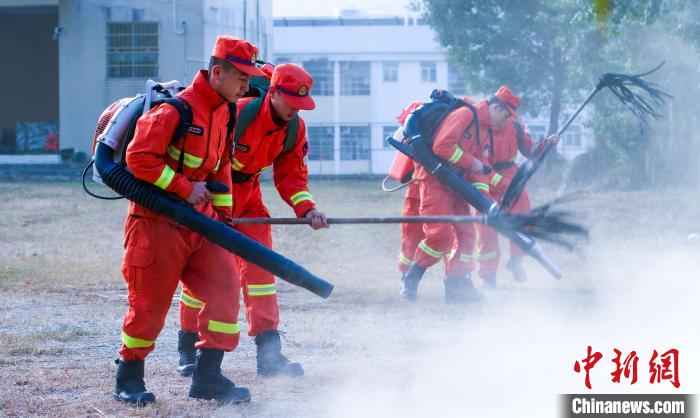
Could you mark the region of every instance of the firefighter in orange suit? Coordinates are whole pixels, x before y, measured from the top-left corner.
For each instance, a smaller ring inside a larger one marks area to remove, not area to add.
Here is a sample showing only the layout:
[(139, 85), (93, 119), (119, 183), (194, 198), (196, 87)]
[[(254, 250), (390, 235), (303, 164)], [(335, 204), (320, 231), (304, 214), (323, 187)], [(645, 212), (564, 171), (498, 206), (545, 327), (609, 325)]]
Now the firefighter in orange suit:
[[(163, 326), (174, 293), (180, 280), (187, 285), (191, 295), (204, 305), (192, 328), (199, 335), (198, 352), (189, 393), (190, 397), (238, 403), (250, 401), (250, 391), (235, 385), (221, 374), (220, 367), (224, 352), (234, 350), (240, 337), (238, 321), (240, 282), (235, 273), (236, 261), (233, 255), (194, 232), (131, 201), (125, 225), (125, 252), (122, 270), (128, 289), (129, 307), (123, 323), (122, 341), (114, 394), (117, 399), (140, 405), (155, 401), (153, 393), (146, 391), (144, 381), (144, 358), (154, 349), (155, 341)], [(216, 42), (208, 70), (199, 72), (190, 86), (179, 95), (179, 100), (192, 110), (193, 122), (183, 137), (173, 138), (180, 121), (178, 110), (167, 103), (153, 108), (138, 120), (134, 137), (126, 151), (126, 162), (135, 177), (176, 195), (207, 216), (222, 221), (230, 219), (232, 211), (232, 193), (210, 193), (206, 187), (206, 181), (217, 181), (231, 187), (230, 157), (233, 141), (226, 135), (230, 112), (228, 107), (247, 91), (250, 76), (262, 74), (255, 65), (258, 48), (243, 40), (231, 37), (219, 37)]]
[[(259, 174), (272, 165), (274, 184), (282, 199), (291, 206), (297, 216), (311, 218), (314, 229), (327, 227), (326, 215), (316, 209), (313, 196), (309, 190), (306, 160), (308, 145), (304, 120), (299, 117), (297, 126), (296, 142), (290, 150), (284, 151), (288, 128), (299, 110), (312, 110), (316, 106), (310, 94), (313, 82), (311, 76), (299, 66), (292, 64), (282, 64), (272, 71), (269, 91), (264, 96), (259, 110), (238, 140), (231, 164), (233, 184), (233, 217), (271, 217), (263, 202)], [(257, 373), (264, 376), (303, 376), (303, 370), (300, 364), (290, 362), (281, 352), (280, 336), (278, 331), (279, 315), (275, 279), (272, 274), (251, 263), (239, 259), (238, 262), (250, 336), (254, 337), (257, 347)], [(201, 314), (202, 303), (191, 292), (189, 286), (183, 286), (180, 308), (180, 319), (181, 327), (178, 349), (180, 353), (180, 374), (186, 375), (190, 373), (197, 319)], [(240, 224), (234, 228), (268, 247), (272, 246), (271, 225)], [(238, 115), (242, 112), (256, 98), (244, 98), (237, 101)]]
[[(412, 264), (402, 278), (401, 297), (407, 300), (416, 300), (418, 284), (427, 268), (433, 265), (447, 255), (447, 260), (445, 284), (445, 302), (450, 303), (459, 303), (471, 301), (478, 297), (471, 280), (471, 271), (474, 267), (472, 256), (474, 250), (476, 234), (473, 224), (424, 224), (423, 229), (425, 237), (418, 245)], [(486, 100), (476, 104), (476, 116), (468, 107), (461, 107), (453, 111), (442, 120), (433, 137), (432, 149), (435, 154), (452, 164), (456, 169), (464, 171), (466, 178), (478, 188), (487, 193), (492, 175), (483, 175), (483, 166), (480, 160), (481, 149), (476, 127), (478, 122), (480, 131), (494, 123), (499, 123), (508, 116), (508, 112), (499, 105), (490, 105)], [(414, 179), (419, 180), (420, 202), (420, 216), (465, 215), (471, 213), (468, 203), (444, 186), (420, 164), (416, 164)]]
[[(401, 223), (401, 246), (399, 254), (398, 266), (399, 270), (402, 274), (406, 273), (413, 262), (413, 257), (420, 241), (424, 238), (423, 225), (419, 223)], [(407, 187), (401, 214), (402, 217), (413, 216), (419, 216), (420, 212), (420, 195), (419, 182), (414, 178)], [(422, 104), (421, 102), (413, 102), (398, 115), (396, 119), (402, 127), (410, 113)], [(403, 129), (401, 126), (394, 135), (395, 139), (400, 140), (403, 136)]]
[[(401, 246), (399, 255), (398, 266), (400, 273), (405, 274), (413, 263), (413, 257), (420, 242), (424, 237), (423, 226), (421, 223), (401, 223)], [(404, 202), (401, 213), (401, 217), (420, 216), (420, 189), (418, 181), (414, 180), (407, 186)]]
[[(520, 99), (506, 86), (501, 86), (493, 96), (487, 100), (491, 103), (497, 103), (509, 110), (510, 117), (501, 124), (491, 126), (483, 132), (482, 143), (483, 160), (488, 162), (497, 173), (491, 185), (490, 192), (491, 198), (500, 202), (508, 186), (517, 172), (518, 168), (515, 160), (519, 151), (525, 158), (531, 158), (539, 154), (547, 143), (556, 143), (560, 140), (558, 136), (554, 135), (538, 143), (527, 133), (523, 124), (518, 120), (516, 112), (520, 105)], [(478, 234), (478, 243), (475, 257), (479, 262), (479, 275), (484, 281), (485, 287), (496, 287), (496, 273), (499, 265), (500, 255), (497, 232), (488, 226), (479, 224), (477, 228)], [(526, 275), (521, 263), (524, 253), (518, 246), (511, 242), (510, 248), (511, 257), (505, 266), (513, 273), (513, 277), (516, 281), (521, 282), (526, 280)], [(509, 210), (514, 213), (522, 213), (530, 210), (531, 206), (527, 190), (523, 192)]]

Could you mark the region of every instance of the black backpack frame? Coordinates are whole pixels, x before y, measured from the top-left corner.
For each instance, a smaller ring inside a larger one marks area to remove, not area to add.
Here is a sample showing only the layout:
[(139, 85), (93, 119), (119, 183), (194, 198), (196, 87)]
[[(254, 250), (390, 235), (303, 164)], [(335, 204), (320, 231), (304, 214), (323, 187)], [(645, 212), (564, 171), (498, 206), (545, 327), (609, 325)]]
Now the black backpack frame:
[(472, 120), (466, 128), (464, 132), (468, 132), (472, 125), (475, 125), (475, 130), (477, 145), (480, 146), (480, 127), (476, 108), (471, 104), (450, 94), (447, 90), (436, 89), (431, 92), (430, 100), (419, 107), (412, 112), (412, 117), (416, 119), (416, 127), (418, 132), (427, 143), (432, 144), (434, 135), (443, 120), (452, 112), (462, 107), (467, 107), (473, 114)]
[[(168, 104), (174, 107), (177, 111), (179, 115), (179, 119), (178, 126), (172, 138), (171, 143), (173, 144), (183, 137), (183, 143), (178, 162), (177, 173), (181, 173), (183, 168), (184, 163), (186, 135), (188, 130), (192, 125), (193, 117), (192, 109), (188, 102), (180, 96), (174, 96), (152, 101), (152, 107), (164, 104)], [(143, 107), (145, 103), (145, 95), (144, 100), (140, 103), (141, 109), (134, 116), (131, 122), (124, 148), (125, 149), (131, 141), (135, 133), (136, 123), (143, 114)], [(234, 131), (236, 124), (236, 107), (235, 103), (228, 103), (229, 113), (229, 119), (227, 123), (227, 133), (226, 138), (228, 139)], [(124, 165), (126, 153), (124, 152), (122, 158)]]

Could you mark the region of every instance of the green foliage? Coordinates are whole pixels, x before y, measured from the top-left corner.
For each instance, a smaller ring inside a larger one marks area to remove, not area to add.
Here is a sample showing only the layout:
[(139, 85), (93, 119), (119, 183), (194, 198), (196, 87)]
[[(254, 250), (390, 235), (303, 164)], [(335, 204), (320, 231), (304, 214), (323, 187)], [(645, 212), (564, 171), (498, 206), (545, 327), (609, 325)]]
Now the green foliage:
[[(584, 1), (555, 1), (533, 0), (512, 1), (480, 0), (426, 0), (424, 16), (437, 33), (438, 39), (447, 49), (450, 59), (462, 68), (475, 92), (492, 92), (503, 84), (510, 85), (523, 99), (523, 110), (538, 114), (541, 109), (552, 106), (560, 97), (565, 104), (580, 98), (581, 90), (594, 76), (582, 77), (575, 69), (594, 58), (600, 44), (595, 22), (586, 16), (591, 16), (591, 7)], [(559, 102), (556, 108), (550, 108), (556, 120), (561, 107)]]
[[(668, 61), (667, 65), (651, 78), (675, 97), (700, 97), (698, 56), (687, 47), (687, 42), (700, 52), (700, 1), (666, 0), (617, 1), (613, 0), (423, 0), (424, 17), (436, 32), (438, 41), (447, 49), (449, 59), (462, 68), (473, 92), (488, 94), (505, 83), (524, 99), (522, 113), (544, 116), (545, 110), (549, 112), (551, 133), (563, 120), (561, 112), (579, 104), (581, 99), (595, 84), (600, 75), (607, 72), (639, 73), (652, 68), (662, 61)], [(603, 163), (596, 170), (614, 165), (616, 176), (629, 176), (615, 183), (662, 182), (668, 178), (697, 178), (700, 164), (697, 112), (686, 106), (676, 106), (673, 111), (659, 109), (668, 117), (642, 134), (637, 120), (607, 91), (597, 95), (587, 113), (579, 121), (593, 132), (595, 148), (583, 166), (590, 167), (596, 158)]]

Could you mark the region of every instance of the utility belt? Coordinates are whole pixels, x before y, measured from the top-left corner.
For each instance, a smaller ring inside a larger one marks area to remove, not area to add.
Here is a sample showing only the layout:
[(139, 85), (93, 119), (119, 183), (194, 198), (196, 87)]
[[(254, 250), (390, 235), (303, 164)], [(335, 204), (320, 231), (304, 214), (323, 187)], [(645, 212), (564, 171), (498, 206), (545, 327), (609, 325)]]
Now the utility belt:
[(492, 164), (492, 167), (497, 171), (502, 171), (512, 167), (515, 165), (515, 161), (505, 161), (503, 162), (497, 162)]
[(235, 183), (242, 183), (246, 182), (252, 178), (257, 176), (259, 173), (254, 174), (250, 174), (244, 173), (238, 171), (232, 170), (232, 182)]

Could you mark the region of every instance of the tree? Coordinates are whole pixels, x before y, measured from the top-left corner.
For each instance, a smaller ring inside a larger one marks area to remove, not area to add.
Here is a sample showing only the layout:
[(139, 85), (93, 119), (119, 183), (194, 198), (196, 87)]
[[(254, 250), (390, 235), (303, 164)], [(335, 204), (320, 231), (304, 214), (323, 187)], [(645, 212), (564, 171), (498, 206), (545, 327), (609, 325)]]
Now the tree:
[(598, 76), (606, 72), (639, 73), (665, 60), (667, 66), (650, 78), (676, 97), (675, 103), (660, 111), (666, 115), (665, 119), (643, 132), (631, 114), (607, 91), (597, 95), (583, 122), (594, 131), (595, 147), (580, 166), (582, 178), (604, 177), (611, 186), (646, 186), (651, 183), (666, 184), (700, 178), (700, 120), (694, 107), (682, 104), (696, 102), (700, 94), (698, 55), (700, 51), (700, 2), (679, 0), (649, 0), (627, 1), (598, 0), (421, 0), (424, 17), (436, 32), (438, 41), (447, 49), (449, 59), (463, 69), (472, 87), (482, 93), (493, 91), (501, 84), (507, 84), (523, 97), (523, 111), (532, 114), (549, 109), (549, 133), (555, 132), (563, 120), (562, 109), (578, 104), (582, 96), (594, 86)]
[(424, 16), (428, 23), (436, 31), (438, 40), (447, 50), (450, 59), (463, 68), (473, 88), (482, 92), (494, 91), (500, 84), (507, 84), (523, 97), (523, 107), (531, 113), (540, 113), (539, 109), (549, 107), (549, 121), (548, 134), (558, 130), (562, 107), (580, 96), (583, 89), (588, 88), (595, 79), (596, 74), (583, 74), (579, 69), (590, 67), (589, 62), (594, 61), (601, 42), (595, 21), (581, 17), (593, 13), (592, 3), (580, 0), (523, 0), (519, 1), (485, 0), (424, 0)]
[(677, 0), (640, 0), (633, 2), (615, 2), (610, 12), (605, 45), (601, 52), (602, 56), (608, 57), (605, 71), (626, 72), (637, 72), (654, 67), (661, 61), (667, 62), (662, 70), (648, 77), (675, 97), (660, 111), (664, 118), (643, 131), (639, 130), (637, 121), (627, 113), (617, 111), (619, 104), (609, 95), (602, 95), (594, 101), (595, 111), (591, 120), (596, 139), (596, 152), (599, 156), (604, 151), (615, 154), (618, 165), (628, 166), (627, 186), (634, 188), (657, 184), (666, 186), (697, 183), (700, 149), (700, 122), (694, 107), (685, 105), (700, 95), (700, 61), (698, 55), (700, 48), (700, 3)]

